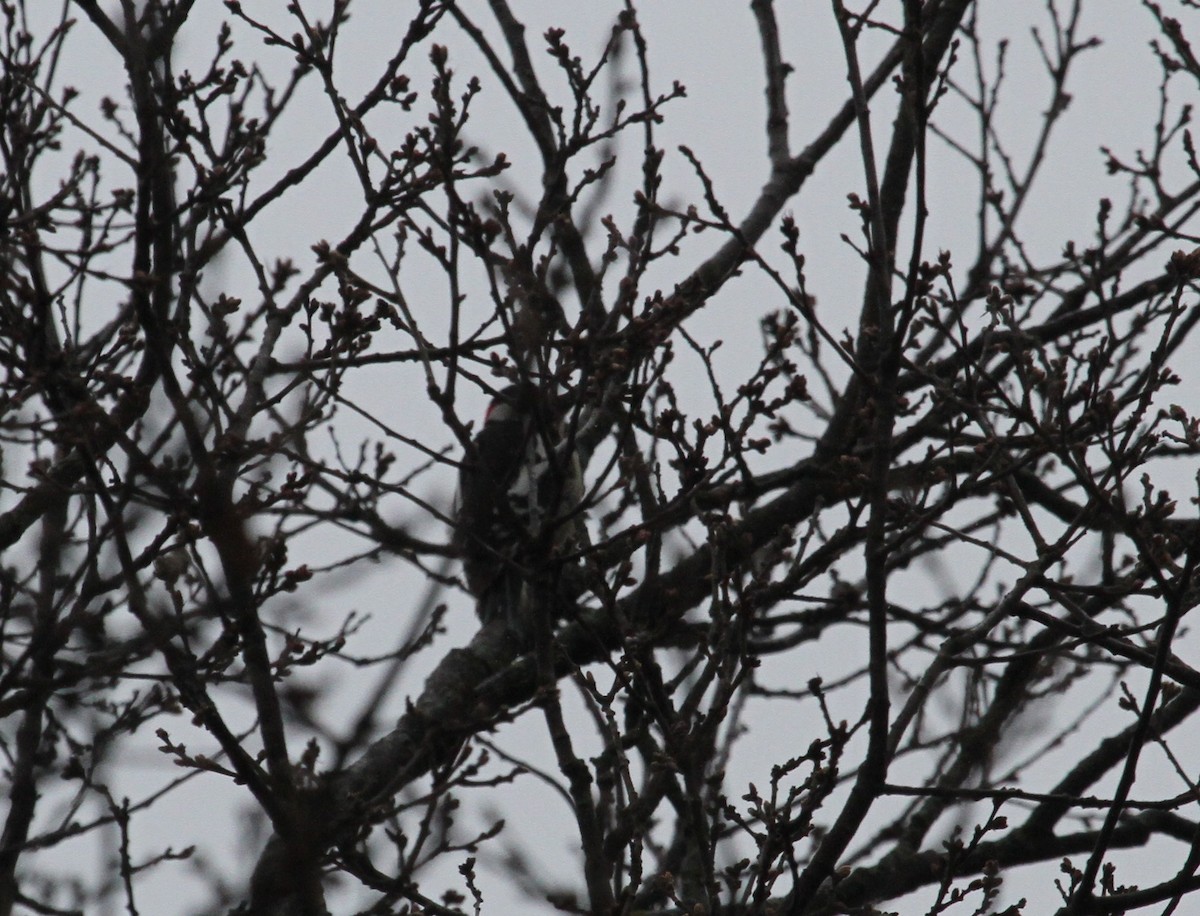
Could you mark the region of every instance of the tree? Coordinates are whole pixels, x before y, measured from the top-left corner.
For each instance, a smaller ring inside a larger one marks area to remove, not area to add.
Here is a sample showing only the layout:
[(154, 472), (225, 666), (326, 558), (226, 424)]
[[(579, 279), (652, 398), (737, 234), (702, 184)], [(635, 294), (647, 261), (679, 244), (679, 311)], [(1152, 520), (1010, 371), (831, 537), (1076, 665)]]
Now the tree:
[[(139, 911), (158, 882), (190, 874), (200, 907), (260, 913), (495, 912), (517, 900), (578, 912), (1131, 912), (1193, 896), (1200, 887), (1196, 777), (1176, 735), (1199, 722), (1200, 678), (1185, 649), (1200, 542), (1194, 469), (1200, 429), (1177, 386), (1195, 345), (1200, 175), (1188, 119), (1200, 67), (1184, 26), (1155, 3), (1119, 5), (1159, 33), (1136, 78), (1157, 82), (1159, 108), (1103, 124), (1110, 141), (1081, 211), (1041, 177), (1079, 149), (1058, 141), (1075, 97), (1111, 88), (1074, 77), (1088, 57), (1131, 52), (1093, 40), (1078, 0), (995, 23), (971, 0), (902, 0), (790, 10), (759, 0), (733, 15), (757, 29), (759, 61), (703, 61), (765, 91), (762, 137), (733, 136), (744, 173), (721, 174), (671, 126), (690, 101), (658, 60), (685, 39), (645, 25), (652, 10), (612, 3), (603, 46), (585, 51), (568, 28), (534, 28), (518, 5), (420, 0), (403, 8), (311, 3), (67, 2), (58, 10), (7, 0), (3, 12), (0, 352), (3, 368), (2, 746), (9, 804), (0, 841), (0, 912)], [(452, 537), (451, 490), (488, 393), (514, 381), (535, 385), (563, 408), (537, 430), (553, 456), (579, 456), (585, 497), (557, 501), (523, 550), (528, 644), (495, 621), (472, 635)], [(1046, 96), (1008, 92), (1016, 43), (1038, 55)], [(803, 30), (826, 29), (841, 62), (824, 74), (794, 49)], [(836, 76), (825, 121), (789, 115), (807, 88)], [(534, 843), (524, 822), (555, 815), (557, 827)], [(1065, 239), (1041, 230), (1048, 210), (1072, 226)], [(543, 534), (581, 524), (588, 536), (565, 543)], [(817, 182), (850, 210), (820, 209)], [(86, 51), (87, 85), (64, 75)]]

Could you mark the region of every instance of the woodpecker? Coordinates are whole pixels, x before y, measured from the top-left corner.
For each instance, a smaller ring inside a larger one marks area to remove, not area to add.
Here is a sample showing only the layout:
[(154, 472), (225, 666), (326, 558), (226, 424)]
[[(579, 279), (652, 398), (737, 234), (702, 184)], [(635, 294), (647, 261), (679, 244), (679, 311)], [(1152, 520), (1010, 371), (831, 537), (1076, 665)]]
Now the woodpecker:
[(482, 425), (460, 467), (455, 537), (462, 556), (467, 589), (476, 597), (478, 616), (483, 624), (504, 618), (510, 631), (526, 641), (530, 635), (525, 605), (525, 585), (536, 571), (545, 569), (557, 552), (572, 542), (578, 525), (577, 510), (582, 495), (578, 460), (574, 454), (566, 455), (553, 401), (531, 382), (523, 382), (501, 389), (492, 400)]

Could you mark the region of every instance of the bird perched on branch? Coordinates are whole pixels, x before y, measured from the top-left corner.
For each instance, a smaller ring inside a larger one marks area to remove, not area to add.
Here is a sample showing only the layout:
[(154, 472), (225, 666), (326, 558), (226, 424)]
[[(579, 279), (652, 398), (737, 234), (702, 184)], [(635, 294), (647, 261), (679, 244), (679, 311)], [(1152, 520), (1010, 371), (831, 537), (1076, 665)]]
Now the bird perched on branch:
[(576, 542), (581, 523), (579, 513), (582, 491), (579, 462), (571, 443), (564, 441), (557, 401), (532, 382), (523, 382), (501, 389), (490, 403), (483, 424), (461, 464), (456, 516), (456, 540), (461, 552), (467, 588), (476, 597), (479, 618), (484, 625), (498, 619), (506, 620), (510, 631), (528, 642), (533, 617), (526, 587), (535, 575), (548, 572), (558, 556)]

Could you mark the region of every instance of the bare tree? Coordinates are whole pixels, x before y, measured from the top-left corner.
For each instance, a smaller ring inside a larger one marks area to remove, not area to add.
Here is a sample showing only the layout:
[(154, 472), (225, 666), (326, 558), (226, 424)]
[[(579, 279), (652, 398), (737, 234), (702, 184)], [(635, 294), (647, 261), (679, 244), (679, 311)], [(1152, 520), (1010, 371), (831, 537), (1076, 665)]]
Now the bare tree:
[[(762, 189), (745, 195), (669, 129), (687, 94), (660, 62), (682, 36), (652, 33), (631, 1), (613, 4), (607, 41), (586, 51), (564, 27), (533, 33), (519, 4), (426, 0), (372, 10), (344, 0), (287, 4), (4, 0), (0, 94), (0, 339), (2, 422), (0, 739), (9, 803), (0, 840), (0, 913), (142, 912), (155, 881), (189, 874), (200, 909), (278, 914), (499, 912), (500, 903), (587, 913), (986, 913), (1183, 911), (1200, 888), (1199, 775), (1178, 736), (1200, 721), (1200, 677), (1184, 641), (1200, 547), (1195, 469), (1200, 429), (1177, 385), (1195, 351), (1200, 169), (1188, 123), (1200, 70), (1186, 27), (1157, 4), (1128, 3), (1157, 34), (1145, 76), (1160, 96), (1141, 124), (1113, 119), (1106, 168), (1125, 202), (1095, 193), (1065, 246), (1039, 240), (1032, 215), (1061, 207), (1045, 171), (1073, 149), (1058, 139), (1075, 94), (1111, 90), (1074, 78), (1080, 61), (1133, 48), (1100, 46), (1067, 0), (990, 24), (972, 0), (749, 4), (760, 60), (706, 61), (766, 90), (762, 136), (737, 138)], [(490, 394), (516, 381), (556, 405), (536, 426), (545, 454), (582, 468), (582, 489), (560, 488), (538, 531), (520, 529), (523, 638), (500, 618), (463, 643), (472, 603), (461, 587), (451, 493)], [(839, 37), (838, 98), (823, 124), (791, 118), (788, 105), (820, 75), (788, 58), (796, 33), (825, 24)], [(1016, 40), (1040, 59), (1043, 98), (1007, 91)], [(554, 813), (573, 831), (575, 852), (532, 841), (520, 822)], [(809, 221), (811, 184), (823, 174), (851, 209)], [(851, 256), (836, 275), (807, 255), (829, 235)], [(384, 615), (358, 612), (379, 569), (390, 583)], [(171, 804), (180, 797), (209, 819), (197, 842)], [(103, 78), (73, 89), (65, 73), (83, 53)], [(566, 540), (541, 535), (568, 523), (587, 534)], [(363, 25), (388, 41), (352, 44)]]

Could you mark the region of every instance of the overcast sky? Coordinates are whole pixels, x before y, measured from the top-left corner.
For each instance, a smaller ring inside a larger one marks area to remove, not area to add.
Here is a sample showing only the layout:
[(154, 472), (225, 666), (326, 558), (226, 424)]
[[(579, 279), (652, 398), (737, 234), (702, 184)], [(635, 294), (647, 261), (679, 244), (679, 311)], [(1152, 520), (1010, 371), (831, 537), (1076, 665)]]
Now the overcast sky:
[[(716, 192), (736, 220), (767, 178), (762, 70), (758, 38), (748, 4), (716, 0), (653, 0), (638, 10), (650, 47), (652, 80), (664, 92), (675, 79), (687, 86), (687, 97), (668, 105), (658, 141), (667, 151), (666, 186), (679, 203), (699, 200), (698, 181), (676, 147), (686, 143), (714, 179)], [(1048, 193), (1023, 218), (1034, 261), (1054, 259), (1070, 239), (1086, 244), (1101, 196), (1124, 202), (1125, 180), (1106, 175), (1102, 145), (1127, 158), (1148, 141), (1157, 103), (1158, 70), (1149, 43), (1155, 24), (1140, 4), (1129, 0), (1095, 0), (1086, 4), (1085, 29), (1103, 42), (1083, 60), (1071, 86), (1072, 99), (1041, 180)], [(834, 330), (854, 323), (862, 291), (857, 257), (839, 237), (857, 235), (858, 217), (846, 207), (846, 194), (863, 191), (856, 139), (850, 134), (792, 204), (819, 309)], [(796, 69), (789, 83), (793, 152), (809, 143), (847, 96), (844, 61), (828, 2), (779, 2), (785, 56)], [(244, 846), (237, 815), (248, 797), (216, 776), (199, 778), (161, 804), (135, 838), (142, 852), (191, 842), (243, 880), (258, 849)], [(313, 243), (340, 238), (358, 214), (358, 189), (347, 167), (339, 160), (256, 222), (251, 234), (264, 255), (294, 258), (303, 268), (314, 264)], [(1016, 156), (1027, 155), (1049, 99), (1049, 84), (1030, 34), (1030, 24), (1046, 27), (1045, 3), (1032, 0), (984, 4), (984, 30), (990, 42), (1011, 38), (1001, 127)], [(373, 616), (354, 651), (382, 651), (396, 641), (399, 596), (410, 602), (426, 585), (415, 572), (397, 561), (355, 571), (327, 593), (327, 605), (295, 609), (314, 636), (334, 630), (349, 609)], [(515, 112), (471, 45), (447, 20), (433, 39), (447, 46), (460, 81), (477, 74), (484, 84), (470, 132), (484, 151), (504, 152), (514, 165), (504, 179), (528, 199), (541, 191), (537, 159)], [(336, 76), (344, 96), (352, 100), (369, 85), (397, 45), (411, 2), (356, 2), (343, 36)], [(422, 397), (424, 382), (417, 367), (388, 366), (356, 375), (347, 394), (373, 406), (380, 420), (409, 435), (430, 435), (428, 445), (441, 448), (454, 442)], [(971, 171), (937, 141), (930, 174), (931, 252), (947, 247), (964, 270), (973, 251), (975, 183)], [(714, 360), (719, 373), (760, 357), (758, 324), (769, 295), (760, 278), (730, 282), (694, 326), (702, 342), (726, 341)], [(553, 66), (534, 38), (550, 25), (562, 26), (575, 53), (592, 59), (607, 38), (619, 3), (514, 2), (526, 24), (544, 76), (555, 86)], [(84, 91), (77, 111), (95, 118), (101, 96), (121, 97), (123, 82), (117, 57), (81, 16), (62, 79)], [(314, 82), (271, 141), (263, 183), (300, 162), (333, 125), (328, 105)], [(740, 783), (759, 781), (782, 747), (807, 735), (813, 724), (797, 720), (754, 733), (729, 776), (731, 795)], [(549, 863), (568, 863), (554, 852), (573, 847), (573, 828), (565, 810), (507, 812), (511, 833), (535, 840)], [(445, 325), (446, 292), (440, 275), (417, 257), (402, 267), (402, 283), (417, 315), (433, 329)], [(201, 69), (225, 8), (213, 0), (201, 0), (180, 38), (176, 69)], [(144, 750), (113, 779), (134, 800), (177, 774), (148, 737)], [(141, 898), (146, 913), (185, 912), (192, 900), (181, 867), (163, 867)], [(639, 175), (635, 136), (604, 209), (627, 221)], [(235, 55), (283, 74), (291, 61), (239, 25)], [(393, 109), (370, 122), (383, 147), (396, 146), (428, 106), (422, 100), (408, 122)], [(711, 234), (690, 239), (684, 258), (664, 267), (659, 281), (666, 289), (721, 241)], [(352, 707), (368, 683), (345, 665), (322, 711)], [(475, 626), (469, 598), (452, 594), (451, 631), (444, 648), (467, 641)], [(526, 753), (545, 744), (540, 723), (529, 720), (499, 734), (498, 741)], [(237, 295), (249, 276), (238, 264), (225, 262), (208, 271), (206, 287)], [(942, 127), (972, 142), (975, 126), (952, 95), (945, 100)], [(448, 470), (430, 477), (420, 495), (434, 505), (449, 507), (453, 474)], [(856, 664), (825, 641), (812, 673), (834, 674)], [(290, 33), (283, 2), (244, 2), (247, 8)], [(954, 591), (953, 569), (916, 570), (933, 590)], [(503, 912), (504, 882), (484, 873), (489, 915)], [(407, 69), (416, 90), (426, 93), (431, 72), (424, 52)], [(876, 126), (885, 137), (894, 97), (885, 90), (873, 107)], [(413, 696), (437, 651), (404, 675)], [(343, 436), (369, 435), (369, 425), (345, 415)], [(416, 532), (435, 541), (447, 532), (427, 516)], [(496, 793), (498, 804), (521, 804), (521, 785)], [(704, 400), (700, 361), (693, 360), (698, 408)], [(308, 543), (316, 558), (345, 545)], [(405, 347), (398, 335), (378, 341), (380, 350)], [(324, 4), (304, 4), (313, 18), (325, 18)], [(465, 2), (486, 23), (485, 3)], [(107, 854), (88, 841), (98, 865)], [(468, 391), (464, 396), (482, 408), (482, 395)], [(57, 187), (57, 176), (44, 174), (47, 189)], [(402, 460), (419, 460), (397, 444)], [(1194, 10), (1175, 13), (1195, 23)], [(207, 750), (201, 735), (192, 750)], [(883, 45), (867, 41), (865, 54)], [(81, 856), (61, 865), (76, 868)]]

